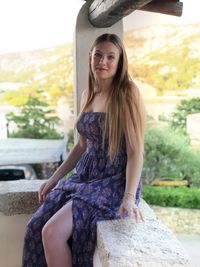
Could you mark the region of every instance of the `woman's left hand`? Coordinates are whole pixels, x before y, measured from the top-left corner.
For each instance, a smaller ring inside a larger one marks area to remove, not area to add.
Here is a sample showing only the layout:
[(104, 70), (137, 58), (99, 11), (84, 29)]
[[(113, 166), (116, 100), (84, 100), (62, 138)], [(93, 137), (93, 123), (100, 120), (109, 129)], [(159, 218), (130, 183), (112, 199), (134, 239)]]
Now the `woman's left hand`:
[(144, 218), (141, 212), (138, 207), (134, 202), (134, 199), (129, 197), (124, 197), (120, 206), (119, 212), (120, 214), (120, 218), (124, 218), (126, 215), (126, 214), (131, 218), (135, 218), (138, 223), (139, 220), (144, 221)]

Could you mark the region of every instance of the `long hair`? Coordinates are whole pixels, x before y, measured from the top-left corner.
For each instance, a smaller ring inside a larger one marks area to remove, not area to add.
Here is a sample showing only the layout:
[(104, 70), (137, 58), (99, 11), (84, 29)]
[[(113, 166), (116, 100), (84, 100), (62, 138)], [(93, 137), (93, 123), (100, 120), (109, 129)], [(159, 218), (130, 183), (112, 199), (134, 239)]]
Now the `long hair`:
[[(91, 52), (97, 44), (104, 42), (111, 42), (120, 50), (120, 54), (117, 71), (113, 78), (106, 105), (106, 113), (103, 128), (103, 137), (107, 136), (109, 145), (108, 150), (108, 154), (111, 160), (116, 156), (119, 151), (123, 137), (126, 136), (126, 139), (131, 148), (142, 156), (143, 155), (144, 137), (145, 113), (142, 99), (139, 90), (131, 79), (128, 73), (128, 64), (126, 52), (122, 42), (117, 35), (105, 33), (98, 37), (91, 48)], [(80, 114), (81, 115), (93, 101), (95, 94), (94, 90), (96, 81), (92, 71), (91, 66), (89, 66), (89, 85), (84, 94), (84, 99)]]

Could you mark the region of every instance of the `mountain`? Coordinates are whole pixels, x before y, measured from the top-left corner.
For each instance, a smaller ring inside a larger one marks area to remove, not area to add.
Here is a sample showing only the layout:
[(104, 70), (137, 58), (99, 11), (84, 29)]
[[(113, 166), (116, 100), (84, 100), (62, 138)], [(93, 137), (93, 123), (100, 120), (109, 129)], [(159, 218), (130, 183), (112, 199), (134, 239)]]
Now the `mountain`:
[(190, 25), (181, 26), (173, 25), (157, 25), (131, 30), (125, 33), (125, 43), (129, 60), (129, 69), (132, 76), (155, 87), (157, 91), (161, 94), (171, 91), (177, 94), (184, 94), (185, 90), (196, 87), (197, 91), (200, 87), (200, 60), (199, 62), (200, 55), (200, 51), (199, 47), (200, 43), (200, 24), (192, 24)]
[(128, 50), (133, 48), (137, 50), (132, 51), (132, 57), (139, 59), (157, 50), (161, 52), (168, 51), (169, 48), (175, 49), (175, 48), (183, 46), (187, 41), (189, 45), (190, 44), (194, 44), (194, 47), (190, 47), (197, 52), (197, 56), (200, 56), (199, 44), (200, 38), (200, 33), (199, 29), (200, 27), (200, 23), (198, 24), (191, 24), (183, 26), (177, 25), (154, 25), (142, 28), (127, 31), (125, 34), (125, 40)]
[(30, 71), (37, 72), (39, 73), (43, 67), (50, 64), (53, 65), (54, 62), (55, 66), (59, 61), (62, 58), (68, 59), (69, 63), (72, 59), (72, 48), (71, 44), (66, 44), (55, 47), (51, 47), (44, 49), (35, 50), (29, 51), (23, 51), (21, 52), (1, 54), (0, 57), (0, 81), (3, 82), (3, 81), (8, 82), (7, 78), (3, 76), (3, 74), (8, 73), (12, 73), (19, 74), (22, 72), (26, 72)]
[[(129, 61), (129, 69), (132, 76), (141, 82), (149, 84), (153, 88), (161, 95), (165, 94), (169, 92), (183, 95), (186, 89), (194, 89), (199, 90), (200, 86), (200, 60), (199, 62), (200, 52), (199, 46), (200, 42), (200, 24), (193, 24), (184, 26), (170, 25), (155, 25), (137, 29), (131, 30), (125, 33), (125, 39), (124, 39)], [(43, 91), (50, 97), (52, 101), (55, 101), (63, 95), (66, 97), (72, 97), (72, 66), (73, 62), (72, 49), (72, 44), (66, 44), (55, 47), (52, 47), (44, 49), (32, 51), (6, 54), (0, 55), (0, 92), (13, 97), (11, 93), (19, 88), (30, 86)]]
[[(72, 47), (71, 43), (39, 50), (22, 52), (4, 54), (0, 56), (0, 93), (4, 96), (4, 100), (11, 104), (17, 105), (23, 104), (24, 102), (22, 95), (37, 91), (43, 94), (54, 105), (59, 98), (63, 96), (72, 98), (72, 62), (73, 64)], [(12, 100), (21, 97), (19, 101), (14, 101)], [(21, 96), (16, 91), (21, 92)]]

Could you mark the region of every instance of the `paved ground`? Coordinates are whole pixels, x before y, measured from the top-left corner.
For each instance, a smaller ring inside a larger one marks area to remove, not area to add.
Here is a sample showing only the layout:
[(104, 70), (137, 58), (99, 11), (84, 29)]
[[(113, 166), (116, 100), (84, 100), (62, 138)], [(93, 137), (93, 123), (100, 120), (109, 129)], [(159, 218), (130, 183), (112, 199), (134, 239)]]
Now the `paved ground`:
[(191, 235), (181, 234), (177, 234), (176, 236), (188, 253), (191, 258), (192, 262), (192, 267), (200, 267), (200, 235)]

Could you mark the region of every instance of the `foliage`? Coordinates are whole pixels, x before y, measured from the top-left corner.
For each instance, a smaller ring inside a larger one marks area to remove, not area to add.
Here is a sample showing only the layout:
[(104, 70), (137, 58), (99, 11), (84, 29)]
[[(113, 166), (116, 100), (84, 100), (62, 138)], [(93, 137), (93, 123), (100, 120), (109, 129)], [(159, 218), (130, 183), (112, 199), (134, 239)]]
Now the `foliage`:
[(152, 181), (157, 178), (168, 178), (181, 179), (188, 178), (193, 186), (200, 187), (200, 176), (199, 172), (200, 160), (200, 155), (199, 150), (191, 149), (187, 137), (180, 133), (175, 133), (169, 128), (165, 127), (161, 128), (154, 126), (149, 126), (145, 138), (145, 151), (144, 160), (143, 175), (144, 179), (147, 184), (151, 184)]
[(186, 133), (186, 120), (188, 115), (191, 114), (200, 113), (200, 98), (198, 97), (187, 100), (182, 100), (180, 104), (177, 106), (176, 111), (172, 113), (170, 121), (170, 124), (173, 129), (179, 129)]
[(32, 85), (28, 86), (22, 86), (16, 91), (6, 91), (1, 99), (5, 102), (10, 105), (15, 106), (22, 106), (27, 105), (29, 98), (32, 97), (44, 102), (45, 102), (46, 96), (45, 98), (45, 93), (40, 87), (38, 83), (32, 83)]
[(1, 70), (0, 73), (0, 82), (4, 82), (7, 81), (15, 83), (20, 82), (31, 81), (33, 78), (34, 73), (35, 73), (34, 69), (29, 69), (31, 70), (26, 70), (18, 72), (12, 71), (5, 71)]
[(74, 144), (74, 136), (75, 132), (74, 129), (70, 129), (68, 133), (67, 144), (67, 150), (70, 151)]
[(61, 135), (54, 129), (55, 125), (59, 122), (59, 118), (55, 116), (51, 116), (52, 111), (51, 111), (46, 103), (38, 99), (33, 97), (29, 97), (26, 105), (22, 107), (21, 112), (18, 116), (12, 112), (11, 112), (7, 114), (7, 118), (9, 122), (14, 122), (17, 126), (18, 130), (17, 131), (10, 134), (9, 133), (9, 137), (27, 138), (46, 139), (56, 139), (61, 138)]
[(156, 205), (160, 206), (169, 207), (178, 207), (183, 208), (200, 209), (200, 188), (176, 187), (152, 186), (147, 185), (143, 185), (142, 197), (143, 197), (148, 204)]

